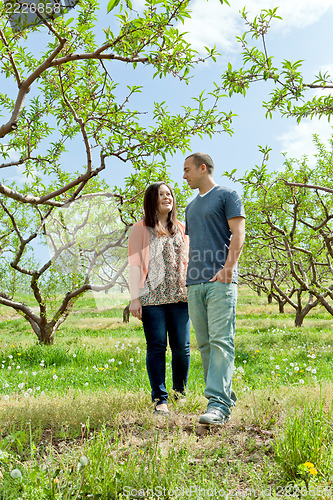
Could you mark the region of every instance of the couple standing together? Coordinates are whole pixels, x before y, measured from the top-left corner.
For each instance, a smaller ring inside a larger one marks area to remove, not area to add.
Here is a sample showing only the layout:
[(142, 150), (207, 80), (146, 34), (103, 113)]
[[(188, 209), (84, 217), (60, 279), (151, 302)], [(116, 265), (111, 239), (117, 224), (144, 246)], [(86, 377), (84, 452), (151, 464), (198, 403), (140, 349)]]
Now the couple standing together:
[(146, 190), (144, 201), (144, 218), (132, 227), (129, 238), (129, 262), (131, 303), (129, 312), (142, 320), (147, 344), (147, 369), (156, 413), (168, 414), (167, 402), (168, 396), (165, 384), (165, 356), (168, 336), (172, 355), (172, 373), (174, 396), (179, 398), (185, 393), (190, 365), (190, 318), (194, 328), (203, 366), (205, 386), (204, 394), (208, 401), (206, 414), (200, 416), (199, 422), (203, 424), (222, 424), (229, 420), (231, 408), (235, 405), (236, 397), (232, 387), (234, 360), (235, 317), (237, 297), (237, 263), (243, 246), (245, 234), (245, 214), (241, 200), (236, 192), (216, 184), (213, 178), (214, 163), (208, 154), (196, 153), (187, 157), (184, 164), (184, 178), (192, 189), (199, 189), (198, 196), (187, 205), (185, 216), (185, 226), (177, 220), (174, 195), (170, 187), (163, 182), (152, 183)]

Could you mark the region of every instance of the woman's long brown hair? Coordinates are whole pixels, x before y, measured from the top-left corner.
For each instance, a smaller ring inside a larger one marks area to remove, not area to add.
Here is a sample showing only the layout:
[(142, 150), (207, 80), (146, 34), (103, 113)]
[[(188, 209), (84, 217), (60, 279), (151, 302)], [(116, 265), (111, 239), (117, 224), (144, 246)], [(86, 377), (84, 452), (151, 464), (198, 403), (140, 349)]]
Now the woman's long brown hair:
[(159, 221), (157, 213), (158, 213), (159, 190), (162, 185), (165, 185), (169, 189), (173, 199), (173, 203), (172, 210), (168, 213), (167, 224), (167, 228), (172, 237), (177, 231), (176, 206), (175, 198), (171, 187), (163, 181), (158, 181), (160, 182), (155, 182), (148, 186), (145, 192), (144, 199), (144, 213), (145, 211), (144, 221), (146, 226), (158, 229)]

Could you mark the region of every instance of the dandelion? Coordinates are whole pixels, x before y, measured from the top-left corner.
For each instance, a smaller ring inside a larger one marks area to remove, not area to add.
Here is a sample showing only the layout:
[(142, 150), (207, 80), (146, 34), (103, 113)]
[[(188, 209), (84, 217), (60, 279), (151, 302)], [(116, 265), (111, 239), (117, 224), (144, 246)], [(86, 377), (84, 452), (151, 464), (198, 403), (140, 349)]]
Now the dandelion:
[(32, 372), (32, 375), (35, 376), (37, 375), (37, 372)]
[(133, 358), (130, 358), (129, 362), (130, 361), (132, 364), (134, 362)]
[(300, 384), (304, 384), (304, 380), (302, 379), (300, 379), (299, 382)]
[(74, 358), (77, 356), (74, 352), (73, 357)]
[(8, 388), (9, 386), (8, 382), (7, 384), (6, 382), (4, 385), (5, 388)]
[(30, 395), (32, 392), (32, 388), (28, 388), (27, 391)]
[(85, 456), (81, 456), (79, 462), (81, 466), (85, 467), (88, 463), (88, 458)]
[(53, 376), (54, 381), (55, 380), (59, 379), (58, 378), (58, 377), (55, 373)]
[(294, 371), (297, 371), (295, 372), (299, 371), (299, 367), (297, 366), (295, 366), (294, 369)]
[(21, 389), (23, 389), (24, 385), (24, 381), (23, 383), (18, 384), (18, 388)]
[(11, 359), (14, 357), (11, 355), (8, 356), (10, 360)]
[(121, 365), (122, 363), (122, 361), (119, 361), (118, 364)]
[(318, 473), (316, 469), (314, 468), (309, 468), (309, 473), (313, 475), (317, 475)]
[(4, 399), (5, 401), (9, 400), (9, 395), (4, 395)]
[(304, 462), (306, 463), (302, 464), (308, 468), (314, 468), (314, 464), (313, 464), (309, 462)]
[(311, 370), (312, 375), (313, 374), (316, 374), (317, 372), (317, 370), (315, 368)]
[(25, 398), (28, 398), (29, 397), (29, 393), (27, 392), (25, 392), (24, 395)]
[(280, 366), (278, 365), (276, 365), (275, 368), (276, 370), (280, 370)]
[(17, 479), (22, 478), (22, 474), (20, 470), (18, 469), (14, 469), (10, 472), (10, 476), (14, 479)]
[(118, 367), (116, 365), (114, 369), (116, 372), (118, 369)]
[(88, 386), (90, 384), (87, 382), (83, 385)]
[(20, 367), (21, 366), (16, 366), (16, 370), (17, 368), (19, 371)]

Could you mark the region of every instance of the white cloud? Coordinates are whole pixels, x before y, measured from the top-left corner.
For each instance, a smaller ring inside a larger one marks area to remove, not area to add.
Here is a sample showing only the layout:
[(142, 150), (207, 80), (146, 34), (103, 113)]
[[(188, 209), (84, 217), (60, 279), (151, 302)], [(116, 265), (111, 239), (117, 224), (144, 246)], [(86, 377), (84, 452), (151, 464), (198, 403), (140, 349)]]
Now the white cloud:
[(236, 50), (237, 45), (236, 36), (241, 34), (244, 30), (244, 23), (239, 12), (245, 7), (250, 19), (259, 14), (262, 9), (271, 9), (278, 6), (278, 14), (283, 18), (282, 22), (277, 20), (272, 23), (272, 30), (286, 31), (297, 28), (304, 28), (318, 21), (328, 10), (333, 9), (333, 0), (322, 0), (319, 2), (312, 0), (231, 0), (230, 7), (225, 4), (221, 5), (218, 0), (195, 0), (190, 6), (192, 11), (191, 18), (185, 21), (184, 25), (179, 25), (179, 29), (188, 33), (186, 38), (193, 48), (202, 52), (203, 46), (207, 45), (211, 47), (215, 45), (220, 49), (227, 52), (232, 52)]
[(299, 124), (289, 128), (286, 132), (277, 138), (281, 145), (281, 152), (283, 153), (287, 152), (288, 158), (295, 158), (299, 159), (306, 155), (311, 166), (315, 163), (315, 159), (314, 155), (317, 151), (313, 142), (313, 135), (318, 134), (320, 141), (327, 144), (332, 135), (332, 125), (325, 118), (321, 119), (315, 118), (311, 120), (309, 119), (303, 121)]
[(234, 8), (223, 5), (217, 0), (195, 0), (191, 6), (191, 17), (185, 21), (184, 25), (178, 26), (179, 30), (187, 32), (185, 38), (191, 44), (192, 48), (201, 52), (204, 46), (212, 47), (216, 45), (226, 51), (231, 52), (236, 48), (235, 36), (240, 33), (240, 14), (236, 15)]
[(137, 11), (142, 12), (144, 9), (145, 4), (145, 0), (134, 0), (131, 2), (134, 10)]

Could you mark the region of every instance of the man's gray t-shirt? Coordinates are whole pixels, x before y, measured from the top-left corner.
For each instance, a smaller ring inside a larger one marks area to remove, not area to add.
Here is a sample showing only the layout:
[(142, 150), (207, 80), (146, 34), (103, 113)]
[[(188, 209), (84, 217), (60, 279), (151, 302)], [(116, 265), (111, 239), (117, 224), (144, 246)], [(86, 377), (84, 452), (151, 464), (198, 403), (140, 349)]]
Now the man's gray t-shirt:
[[(245, 217), (244, 207), (240, 198), (236, 191), (220, 186), (216, 186), (204, 196), (199, 195), (187, 205), (185, 213), (186, 226), (185, 233), (189, 235), (190, 242), (189, 259), (187, 274), (187, 285), (207, 282), (224, 266), (228, 253), (231, 237), (231, 232), (228, 224), (228, 220), (234, 217)], [(235, 268), (233, 275), (233, 282), (237, 283), (238, 279), (237, 268)]]

